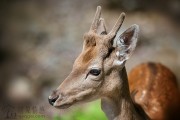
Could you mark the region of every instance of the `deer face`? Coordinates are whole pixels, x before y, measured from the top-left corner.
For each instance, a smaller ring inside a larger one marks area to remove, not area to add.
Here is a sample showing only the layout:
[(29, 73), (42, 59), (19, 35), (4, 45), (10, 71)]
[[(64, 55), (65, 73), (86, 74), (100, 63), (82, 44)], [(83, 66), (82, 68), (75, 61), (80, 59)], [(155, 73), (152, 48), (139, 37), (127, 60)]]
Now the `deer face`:
[(91, 27), (89, 32), (84, 35), (84, 40), (83, 49), (81, 53), (77, 58), (74, 63), (72, 71), (69, 75), (55, 91), (49, 96), (49, 100), (50, 104), (58, 108), (66, 108), (74, 104), (81, 102), (91, 101), (105, 96), (111, 93), (113, 89), (117, 86), (117, 81), (109, 80), (113, 78), (112, 70), (121, 70), (124, 66), (125, 61), (129, 58), (136, 45), (137, 37), (138, 27), (139, 26), (135, 25), (131, 27), (119, 36), (115, 36), (121, 26), (125, 16), (124, 12), (121, 14), (116, 24), (110, 33), (107, 34), (103, 19), (99, 17), (101, 8), (97, 6), (97, 9), (94, 20)]

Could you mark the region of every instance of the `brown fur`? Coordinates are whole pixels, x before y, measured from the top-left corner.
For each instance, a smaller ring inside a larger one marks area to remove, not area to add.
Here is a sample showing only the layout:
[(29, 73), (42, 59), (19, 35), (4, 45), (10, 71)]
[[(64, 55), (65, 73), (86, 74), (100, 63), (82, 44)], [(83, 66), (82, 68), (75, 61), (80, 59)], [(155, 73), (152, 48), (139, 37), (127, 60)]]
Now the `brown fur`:
[(89, 61), (90, 61), (96, 57), (96, 50), (95, 49), (97, 48), (93, 47), (91, 47), (87, 49), (83, 54), (81, 58), (82, 59), (82, 63), (89, 63)]
[(85, 47), (89, 47), (96, 46), (96, 35), (93, 33), (86, 33), (84, 36), (84, 41)]
[(167, 68), (161, 64), (157, 63), (145, 63), (140, 65), (135, 68), (130, 72), (129, 77), (130, 90), (131, 92), (135, 90), (137, 91), (136, 95), (135, 96), (135, 102), (141, 106), (149, 116), (152, 120), (180, 120), (180, 109), (180, 99), (179, 90), (177, 85), (176, 78), (172, 72)]

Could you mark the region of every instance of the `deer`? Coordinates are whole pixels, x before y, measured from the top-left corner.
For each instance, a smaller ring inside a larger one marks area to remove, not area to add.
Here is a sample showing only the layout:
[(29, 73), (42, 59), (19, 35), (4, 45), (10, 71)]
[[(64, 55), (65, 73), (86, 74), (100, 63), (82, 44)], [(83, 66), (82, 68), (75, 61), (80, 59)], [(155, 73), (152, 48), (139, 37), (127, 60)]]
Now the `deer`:
[(150, 62), (141, 64), (133, 69), (128, 76), (126, 70), (125, 63), (130, 57), (134, 51), (137, 43), (139, 30), (139, 26), (135, 24), (131, 26), (120, 35), (116, 34), (119, 32), (123, 22), (125, 18), (125, 13), (121, 13), (117, 21), (111, 31), (107, 32), (104, 18), (101, 17), (101, 8), (102, 7), (98, 6), (92, 23), (89, 32), (85, 33), (83, 38), (84, 40), (82, 51), (75, 61), (71, 73), (67, 77), (60, 85), (56, 90), (54, 90), (48, 98), (49, 103), (53, 106), (58, 109), (64, 109), (68, 108), (73, 105), (89, 102), (97, 99), (101, 99), (101, 107), (103, 111), (106, 115), (109, 120), (150, 120), (148, 119), (157, 120), (180, 120), (178, 114), (180, 111), (180, 96), (178, 87), (175, 75), (167, 68), (160, 63), (156, 63)]

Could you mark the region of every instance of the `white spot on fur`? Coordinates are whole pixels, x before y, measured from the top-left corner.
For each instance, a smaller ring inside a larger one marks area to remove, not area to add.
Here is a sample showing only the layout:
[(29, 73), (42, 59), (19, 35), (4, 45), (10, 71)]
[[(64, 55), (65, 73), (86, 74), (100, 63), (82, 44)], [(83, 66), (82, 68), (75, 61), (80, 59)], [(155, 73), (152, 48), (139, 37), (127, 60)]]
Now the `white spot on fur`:
[(116, 60), (113, 62), (113, 66), (114, 65), (118, 66), (123, 64), (124, 61)]
[(120, 52), (118, 50), (116, 53), (117, 58), (118, 57), (120, 56)]
[(89, 67), (90, 68), (98, 68), (98, 65), (96, 64), (94, 64)]

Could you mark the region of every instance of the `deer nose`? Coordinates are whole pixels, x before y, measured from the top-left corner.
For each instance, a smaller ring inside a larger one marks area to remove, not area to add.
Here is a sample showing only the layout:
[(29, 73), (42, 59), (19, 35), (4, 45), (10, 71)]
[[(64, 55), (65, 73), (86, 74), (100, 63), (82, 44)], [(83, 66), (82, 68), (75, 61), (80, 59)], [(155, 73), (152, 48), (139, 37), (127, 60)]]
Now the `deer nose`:
[(51, 105), (53, 106), (55, 102), (59, 97), (60, 96), (49, 96), (48, 100)]

